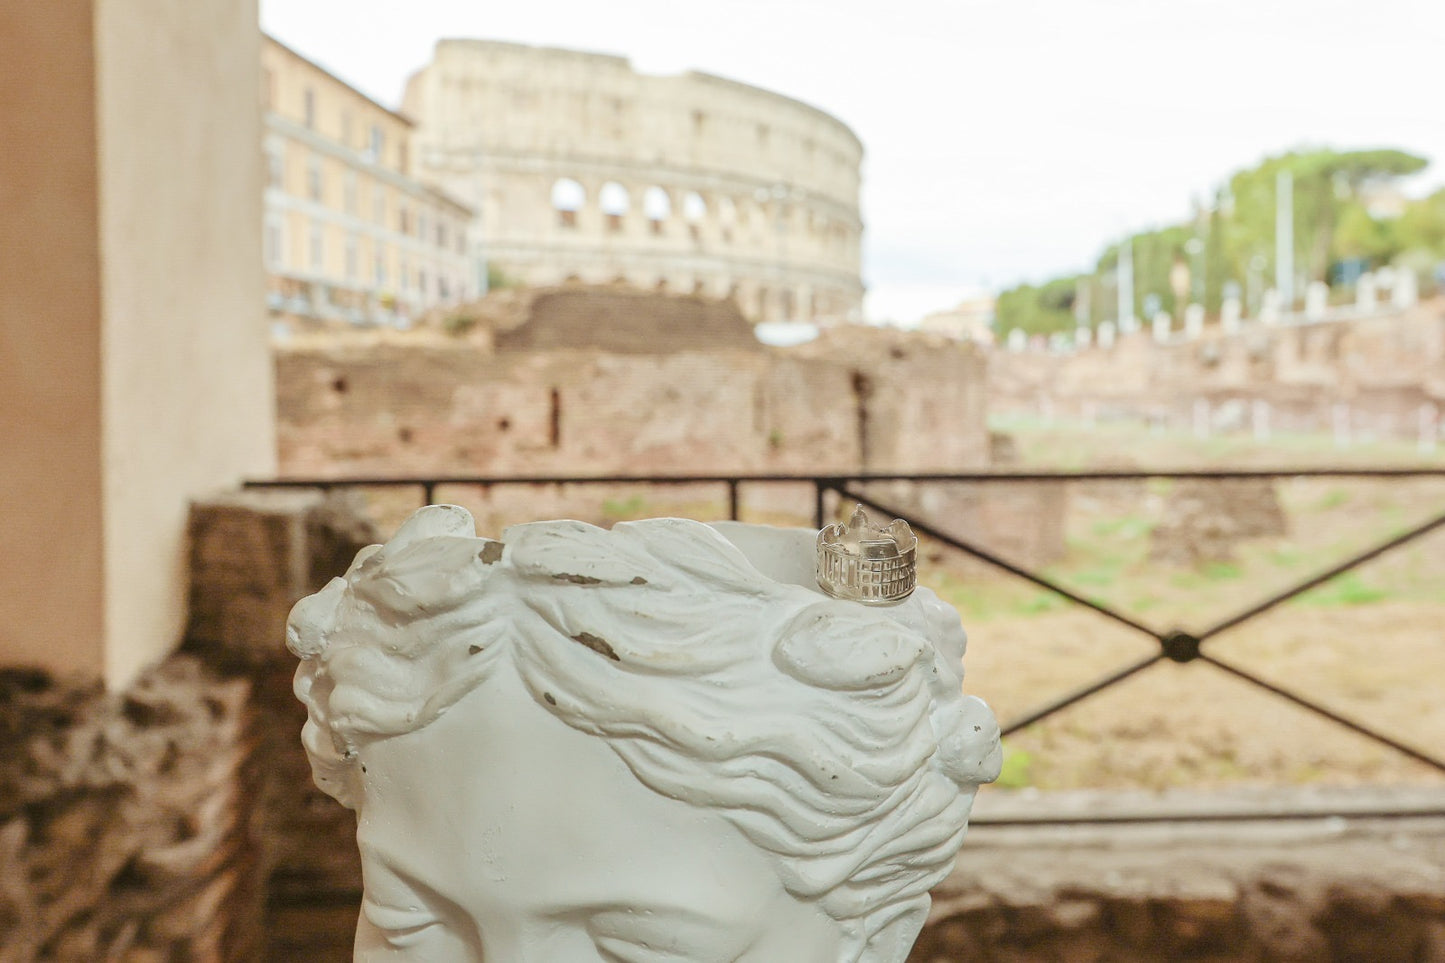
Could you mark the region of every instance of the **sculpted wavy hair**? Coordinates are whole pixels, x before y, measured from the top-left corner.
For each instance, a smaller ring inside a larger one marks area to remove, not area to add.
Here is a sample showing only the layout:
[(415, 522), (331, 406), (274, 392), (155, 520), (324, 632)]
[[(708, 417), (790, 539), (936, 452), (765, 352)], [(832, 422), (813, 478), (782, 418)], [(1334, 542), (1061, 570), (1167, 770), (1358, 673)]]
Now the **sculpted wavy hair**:
[(770, 855), (788, 892), (818, 904), (844, 927), (857, 962), (902, 959), (927, 915), (929, 890), (948, 873), (961, 844), (976, 785), (996, 777), (1000, 757), (997, 725), (986, 706), (961, 692), (964, 637), (956, 613), (923, 588), (902, 605), (877, 610), (764, 577), (726, 538), (702, 523), (666, 518), (619, 524), (609, 531), (578, 522), (535, 523), (508, 528), (501, 543), (475, 537), (471, 515), (454, 505), (420, 510), (387, 544), (362, 550), (346, 575), (295, 606), (288, 623), (287, 645), (300, 659), (294, 689), (310, 713), (302, 736), (319, 786), (349, 808), (361, 799), (357, 749), (366, 742), (423, 728), (486, 678), (501, 659), (511, 661), (537, 704), (573, 728), (605, 740), (642, 784), (665, 796), (714, 810)]

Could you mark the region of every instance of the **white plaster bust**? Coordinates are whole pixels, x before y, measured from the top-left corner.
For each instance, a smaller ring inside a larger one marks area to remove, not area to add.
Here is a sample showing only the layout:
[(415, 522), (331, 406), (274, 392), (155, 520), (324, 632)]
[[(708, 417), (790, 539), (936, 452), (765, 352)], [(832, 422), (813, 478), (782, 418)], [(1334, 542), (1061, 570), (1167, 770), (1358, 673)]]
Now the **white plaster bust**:
[(301, 658), (294, 689), (310, 711), (303, 737), (318, 785), (357, 813), (365, 890), (355, 960), (447, 963), (900, 963), (928, 913), (928, 892), (953, 866), (977, 785), (995, 778), (1000, 758), (997, 725), (986, 706), (961, 692), (964, 637), (956, 613), (923, 588), (903, 603), (879, 609), (825, 597), (812, 583), (813, 532), (663, 518), (619, 524), (609, 531), (569, 520), (508, 528), (500, 542), (476, 538), (470, 514), (454, 505), (420, 510), (387, 544), (362, 550), (345, 576), (295, 606), (288, 624), (288, 647)]

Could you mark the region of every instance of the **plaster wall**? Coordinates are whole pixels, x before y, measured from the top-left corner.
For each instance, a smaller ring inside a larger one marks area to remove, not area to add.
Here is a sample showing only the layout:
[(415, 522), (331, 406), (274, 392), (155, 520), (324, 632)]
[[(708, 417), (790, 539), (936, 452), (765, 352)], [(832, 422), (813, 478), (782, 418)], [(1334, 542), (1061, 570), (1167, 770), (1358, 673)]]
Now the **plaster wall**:
[(0, 285), (0, 482), (0, 658), (7, 662), (42, 663), (93, 674), (101, 672), (102, 601), (100, 347), (96, 334), (100, 298), (91, 0), (55, 0), (45, 3), (11, 3), (0, 7), (0, 176)]
[(184, 536), (189, 498), (274, 469), (273, 392), (262, 305), (257, 13), (255, 0), (64, 0), (42, 4), (7, 4), (0, 14), (0, 142), (25, 148), (0, 151), (0, 270), (7, 292), (0, 309), (0, 525), (5, 534), (0, 580), (0, 662), (103, 678), (119, 690), (181, 640), (185, 606)]
[(161, 658), (180, 638), (186, 614), (185, 535), (188, 501), (196, 495), (274, 470), (271, 372), (261, 308), (264, 286), (260, 260), (261, 196), (259, 41), (256, 0), (99, 0), (95, 6), (98, 109), (103, 378), (104, 551), (106, 582), (105, 673), (110, 684), (121, 688), (143, 665)]

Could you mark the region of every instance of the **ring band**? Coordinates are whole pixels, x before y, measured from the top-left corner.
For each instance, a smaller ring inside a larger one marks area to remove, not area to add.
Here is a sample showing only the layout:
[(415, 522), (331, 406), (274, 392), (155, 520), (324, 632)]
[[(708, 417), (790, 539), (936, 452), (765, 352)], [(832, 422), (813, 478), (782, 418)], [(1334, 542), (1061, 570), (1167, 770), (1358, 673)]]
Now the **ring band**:
[(905, 521), (898, 519), (881, 528), (872, 525), (860, 505), (855, 510), (847, 524), (833, 524), (822, 529), (817, 537), (816, 574), (818, 585), (825, 593), (836, 598), (876, 605), (892, 604), (909, 596), (916, 586), (917, 539)]

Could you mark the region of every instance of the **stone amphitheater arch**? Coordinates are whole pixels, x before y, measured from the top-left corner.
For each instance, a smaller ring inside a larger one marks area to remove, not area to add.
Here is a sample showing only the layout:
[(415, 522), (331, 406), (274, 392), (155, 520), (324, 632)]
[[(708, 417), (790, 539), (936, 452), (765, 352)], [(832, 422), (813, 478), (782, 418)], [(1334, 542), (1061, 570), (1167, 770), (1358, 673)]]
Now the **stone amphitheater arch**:
[(569, 279), (735, 297), (750, 320), (857, 320), (861, 312), (859, 185), (862, 144), (844, 123), (816, 108), (769, 91), (703, 73), (657, 76), (639, 73), (622, 57), (482, 40), (442, 40), (427, 65), (408, 81), (404, 109), (417, 122), (415, 155), (418, 174), (479, 210), (478, 239), (491, 266), (527, 284), (550, 285)]

